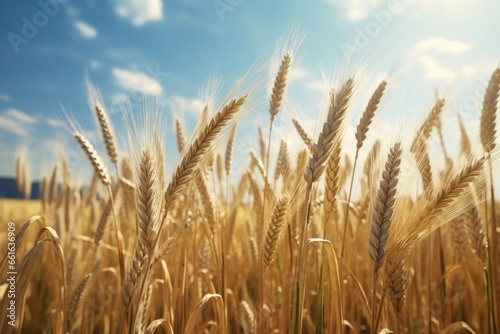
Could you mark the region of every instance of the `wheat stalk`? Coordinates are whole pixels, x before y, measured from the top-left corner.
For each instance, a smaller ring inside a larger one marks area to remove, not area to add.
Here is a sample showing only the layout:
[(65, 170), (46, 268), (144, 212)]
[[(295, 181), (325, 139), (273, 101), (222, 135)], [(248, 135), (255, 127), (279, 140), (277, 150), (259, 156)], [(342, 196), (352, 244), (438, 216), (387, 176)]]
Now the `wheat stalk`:
[(46, 212), (48, 208), (48, 196), (49, 192), (48, 185), (47, 177), (45, 176), (43, 176), (40, 185), (40, 199), (42, 204), (42, 208), (44, 212)]

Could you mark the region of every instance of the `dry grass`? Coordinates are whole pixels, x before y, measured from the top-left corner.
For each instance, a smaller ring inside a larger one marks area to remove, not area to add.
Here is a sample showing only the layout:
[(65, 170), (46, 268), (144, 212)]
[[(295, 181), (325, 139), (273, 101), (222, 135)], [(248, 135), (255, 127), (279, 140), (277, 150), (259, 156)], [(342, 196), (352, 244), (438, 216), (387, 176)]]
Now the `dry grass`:
[[(55, 163), (51, 174), (43, 177), (40, 201), (0, 201), (0, 223), (5, 227), (8, 221), (16, 222), (16, 328), (7, 324), (8, 284), (0, 285), (0, 332), (149, 333), (383, 333), (459, 332), (492, 333), (498, 328), (500, 301), (498, 251), (492, 169), (499, 157), (495, 143), (499, 69), (495, 70), (487, 90), (477, 135), (484, 147), (483, 153), (475, 151), (459, 117), (455, 127), (461, 138), (455, 143), (443, 141), (441, 117), (446, 110), (445, 99), (439, 97), (415, 134), (400, 128), (401, 138), (375, 138), (373, 146), (364, 145), (389, 79), (382, 81), (368, 101), (354, 134), (346, 131), (349, 117), (363, 77), (354, 73), (330, 91), (325, 120), (318, 136), (313, 140), (297, 119), (289, 120), (305, 144), (296, 157), (286, 138), (273, 138), (272, 125), (286, 98), (287, 77), (292, 67), (292, 52), (285, 52), (272, 83), (272, 96), (261, 101), (269, 101), (269, 133), (256, 128), (258, 153), (250, 152), (248, 169), (235, 174), (236, 126), (244, 115), (259, 107), (254, 81), (235, 89), (217, 106), (208, 102), (192, 135), (187, 138), (183, 124), (175, 119), (176, 140), (180, 155), (170, 179), (165, 178), (165, 141), (160, 120), (151, 112), (138, 131), (133, 121), (127, 125), (129, 148), (118, 152), (112, 126), (93, 86), (91, 98), (105, 148), (115, 168), (111, 174), (90, 141), (79, 132), (73, 134), (93, 169), (93, 177), (82, 185), (76, 182), (63, 156)], [(21, 156), (16, 163), (17, 185), (26, 198), (29, 191), (29, 161)], [(2, 283), (6, 282), (8, 258), (3, 252), (0, 264)], [(433, 131), (440, 137), (440, 151), (430, 150)], [(448, 156), (446, 145), (461, 146), (459, 157)], [(362, 170), (356, 173), (360, 149), (367, 150)], [(7, 229), (2, 227), (0, 246), (7, 250)], [(343, 139), (355, 142), (356, 151), (346, 152)], [(439, 158), (449, 163), (443, 170), (435, 161)], [(273, 158), (270, 152), (275, 143), (280, 153)], [(360, 196), (352, 196), (353, 187), (359, 186)]]

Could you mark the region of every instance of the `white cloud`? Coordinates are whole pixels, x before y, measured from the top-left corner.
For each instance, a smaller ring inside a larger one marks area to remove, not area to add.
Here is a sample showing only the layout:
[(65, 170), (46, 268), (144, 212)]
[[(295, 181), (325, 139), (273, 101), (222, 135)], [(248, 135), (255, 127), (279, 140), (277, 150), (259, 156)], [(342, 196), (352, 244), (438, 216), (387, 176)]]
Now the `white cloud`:
[(127, 102), (127, 95), (123, 93), (118, 93), (120, 94), (115, 94), (110, 97), (110, 100), (113, 105), (119, 105)]
[(429, 79), (439, 79), (450, 80), (454, 78), (455, 74), (453, 71), (446, 68), (442, 65), (437, 62), (433, 57), (426, 55), (420, 57), (420, 62), (425, 72), (425, 76)]
[(10, 108), (5, 110), (0, 116), (0, 130), (3, 130), (5, 132), (21, 136), (26, 138), (32, 131), (32, 125), (38, 123), (38, 119), (29, 115), (18, 109)]
[(24, 137), (28, 136), (29, 132), (27, 128), (20, 122), (17, 120), (1, 115), (0, 116), (0, 130), (2, 130), (6, 132), (18, 135)]
[(167, 102), (171, 109), (172, 113), (177, 115), (186, 113), (187, 112), (193, 115), (198, 118), (201, 115), (205, 105), (201, 100), (197, 99), (189, 99), (179, 95), (177, 95), (170, 98)]
[(435, 79), (449, 81), (453, 79), (458, 75), (469, 76), (476, 72), (477, 68), (469, 66), (458, 66), (449, 60), (450, 55), (464, 55), (471, 49), (472, 45), (467, 42), (439, 37), (431, 37), (416, 42), (411, 49), (411, 55), (412, 63), (420, 66), (426, 79)]
[(141, 26), (148, 22), (153, 21), (158, 21), (162, 20), (163, 16), (163, 5), (162, 0), (115, 0), (115, 11), (117, 15), (130, 21), (136, 26)]
[(74, 22), (74, 27), (78, 30), (82, 37), (86, 38), (87, 39), (91, 39), (96, 38), (98, 34), (96, 29), (92, 26), (82, 21), (78, 20)]
[(12, 99), (10, 95), (4, 93), (0, 93), (0, 101), (6, 102), (10, 102)]
[(292, 65), (289, 75), (290, 82), (291, 81), (293, 81), (305, 78), (306, 77), (309, 75), (309, 71), (302, 67), (297, 65), (295, 66)]
[(444, 38), (436, 37), (431, 38), (422, 40), (415, 45), (415, 49), (420, 52), (431, 51), (435, 51), (439, 53), (448, 54), (457, 54), (465, 52), (471, 48), (471, 44), (459, 41)]
[(34, 124), (38, 122), (39, 121), (35, 118), (29, 115), (18, 109), (10, 108), (5, 110), (4, 115), (9, 116), (7, 117), (13, 118), (22, 123)]
[(357, 21), (365, 19), (372, 11), (381, 5), (381, 0), (351, 0), (347, 1), (343, 0), (325, 0), (328, 2), (340, 8), (346, 12), (347, 19), (351, 21)]
[[(441, 10), (452, 9), (456, 9), (457, 7), (464, 8), (464, 5), (470, 5), (474, 2), (459, 0), (385, 0), (387, 1), (379, 0), (322, 0), (333, 5), (341, 10), (349, 21), (359, 21), (367, 19), (372, 14), (377, 15), (381, 9), (387, 10), (392, 14), (398, 13), (403, 9), (410, 11), (411, 10), (425, 10), (438, 8)], [(458, 3), (461, 6), (457, 6)]]
[(117, 68), (112, 68), (112, 74), (115, 80), (115, 84), (121, 88), (126, 90), (130, 92), (140, 92), (148, 95), (159, 96), (162, 92), (162, 87), (160, 83), (156, 80), (144, 73), (139, 71), (131, 71), (123, 69)]
[(45, 121), (47, 124), (53, 127), (58, 128), (63, 128), (65, 125), (65, 123), (61, 120), (53, 118), (46, 118)]
[(315, 81), (310, 81), (305, 83), (304, 86), (305, 88), (309, 90), (313, 90), (317, 91), (324, 92), (328, 85), (325, 81), (317, 80)]
[(473, 4), (473, 2), (471, 2), (460, 0), (405, 0), (410, 4), (414, 4), (419, 6), (422, 8), (426, 9), (430, 8), (435, 7), (438, 5), (446, 6), (450, 6), (457, 7), (457, 5), (459, 5), (463, 7), (464, 5)]

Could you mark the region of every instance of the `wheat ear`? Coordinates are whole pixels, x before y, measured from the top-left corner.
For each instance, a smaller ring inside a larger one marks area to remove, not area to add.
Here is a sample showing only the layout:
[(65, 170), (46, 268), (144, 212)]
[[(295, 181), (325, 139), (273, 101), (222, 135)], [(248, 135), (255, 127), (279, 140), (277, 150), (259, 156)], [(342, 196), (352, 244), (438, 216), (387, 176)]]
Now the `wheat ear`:
[(481, 158), (467, 166), (447, 184), (439, 191), (433, 203), (431, 202), (427, 212), (431, 213), (431, 217), (446, 209), (454, 201), (467, 190), (470, 184), (478, 178), (483, 168), (485, 159)]
[(471, 143), (464, 126), (462, 119), (460, 115), (457, 115), (458, 119), (460, 132), (461, 136), (461, 142), (460, 148), (461, 146), (461, 152), (463, 155), (467, 155), (471, 153), (472, 152), (472, 148)]
[(52, 171), (51, 177), (49, 182), (48, 201), (49, 206), (51, 205), (55, 198), (57, 193), (57, 187), (58, 183), (57, 176), (57, 169), (58, 171), (57, 165), (55, 165)]
[(263, 162), (256, 156), (255, 152), (251, 150), (249, 152), (251, 159), (252, 167), (257, 167), (261, 175), (265, 180), (267, 175), (265, 167)]
[(217, 153), (216, 159), (216, 163), (217, 181), (218, 179), (220, 183), (222, 180), (223, 168), (224, 170), (225, 166), (223, 166), (222, 157), (221, 153)]
[(388, 260), (385, 267), (386, 267), (387, 278), (386, 283), (388, 290), (389, 298), (393, 305), (395, 312), (399, 314), (403, 307), (406, 300), (406, 295), (408, 284), (408, 269), (406, 264), (404, 260), (393, 262), (389, 259)]
[(87, 273), (84, 277), (75, 290), (72, 297), (66, 313), (66, 332), (71, 332), (71, 329), (75, 314), (80, 304), (84, 294), (87, 286), (92, 276), (92, 273)]
[(325, 201), (324, 199), (325, 207), (324, 232), (324, 236), (326, 239), (328, 230), (327, 225), (332, 219), (332, 214), (334, 210), (336, 205), (336, 201), (340, 185), (340, 171), (341, 149), (340, 143), (335, 143), (329, 158), (326, 169), (325, 186)]
[(375, 282), (379, 271), (385, 259), (385, 249), (390, 231), (396, 198), (398, 180), (399, 179), (402, 151), (400, 141), (394, 145), (389, 152), (375, 202), (369, 236), (368, 252), (373, 264), (373, 275)]
[(496, 122), (496, 115), (500, 86), (500, 70), (498, 67), (493, 73), (489, 81), (484, 98), (480, 123), (480, 139), (485, 151), (489, 154), (495, 148), (496, 128), (495, 130)]
[(75, 132), (73, 135), (77, 140), (89, 159), (101, 181), (105, 186), (110, 186), (110, 177), (107, 169), (104, 163), (99, 155), (90, 142), (79, 132)]
[(268, 226), (263, 246), (263, 257), (266, 267), (270, 265), (275, 259), (280, 247), (288, 221), (287, 216), (288, 209), (289, 203), (289, 197), (285, 193), (279, 200), (276, 204), (272, 215), (271, 220)]
[(185, 139), (184, 128), (182, 122), (179, 120), (181, 119), (176, 118), (175, 122), (176, 138), (177, 146), (180, 154), (183, 150), (185, 145)]
[(46, 212), (48, 207), (48, 183), (47, 178), (48, 177), (44, 176), (40, 184), (40, 198), (42, 205), (43, 212)]
[(478, 256), (481, 260), (483, 264), (486, 264), (487, 258), (487, 245), (485, 236), (483, 228), (482, 220), (478, 210), (476, 206), (473, 206), (470, 210), (465, 213), (464, 218), (465, 219), (471, 248), (474, 254)]
[(306, 168), (305, 178), (308, 183), (312, 183), (320, 179), (325, 168), (325, 163), (330, 155), (331, 151), (336, 140), (339, 140), (338, 136), (341, 128), (352, 93), (354, 85), (354, 78), (350, 77), (336, 93), (331, 92), (330, 97), (330, 104), (326, 121), (324, 122), (322, 130), (318, 137), (317, 141), (313, 147), (312, 152), (307, 169)]
[[(420, 204), (418, 204), (418, 211), (410, 217), (410, 220), (404, 222), (398, 219), (397, 226), (397, 237), (391, 237), (388, 242), (386, 254), (388, 258), (391, 258), (393, 263), (397, 263), (405, 259), (418, 243), (425, 239), (431, 233), (452, 219), (456, 218), (461, 213), (460, 209), (457, 205), (467, 205), (468, 198), (464, 195), (470, 194), (469, 185), (477, 179), (481, 172), (484, 164), (484, 158), (480, 159), (467, 165), (455, 176), (449, 178), (437, 192), (435, 197), (428, 193), (420, 199)], [(428, 200), (429, 196), (433, 198)]]
[(489, 247), (488, 272), (488, 287), (491, 291), (488, 294), (489, 301), (488, 302), (489, 308), (493, 311), (489, 312), (490, 320), (490, 332), (495, 330), (496, 326), (500, 327), (500, 320), (499, 316), (493, 316), (495, 309), (499, 303), (499, 295), (493, 287), (498, 286), (500, 277), (498, 273), (493, 272), (493, 264), (498, 263), (497, 257), (498, 251), (498, 226), (496, 210), (496, 204), (494, 188), (493, 170), (492, 153), (496, 146), (496, 116), (498, 101), (500, 90), (500, 68), (497, 68), (492, 74), (484, 97), (480, 123), (480, 137), (482, 145), (487, 155), (489, 166), (489, 179), (491, 222), (488, 225), (488, 239), (490, 243)]
[(211, 261), (211, 251), (210, 242), (207, 235), (203, 239), (200, 251), (198, 258), (198, 265), (199, 269), (208, 269), (210, 261)]
[(234, 118), (247, 99), (247, 96), (232, 100), (228, 104), (202, 129), (200, 134), (182, 157), (181, 162), (175, 168), (172, 179), (168, 185), (165, 193), (165, 197), (167, 204), (167, 210), (169, 204), (174, 202), (180, 195), (182, 191), (186, 188), (190, 181), (195, 175), (200, 163), (209, 151), (213, 143), (226, 125)]
[(213, 237), (215, 236), (216, 221), (214, 211), (214, 205), (208, 189), (204, 175), (200, 175), (202, 176), (197, 177), (196, 182), (201, 199), (204, 210), (205, 215)]
[(23, 177), (23, 185), (22, 192), (24, 199), (28, 199), (31, 197), (32, 185), (32, 181), (30, 175), (29, 164), (26, 162), (24, 162), (22, 171)]
[(231, 131), (228, 143), (227, 143), (225, 159), (225, 170), (227, 175), (231, 174), (230, 173), (231, 168), (233, 151), (236, 132), (237, 127), (234, 125), (231, 130)]
[[(113, 209), (112, 204), (111, 197), (106, 203), (106, 204), (103, 211), (102, 210), (101, 216), (98, 223), (94, 238), (94, 242), (97, 246), (98, 245), (102, 239), (107, 223)], [(119, 187), (118, 186), (117, 191), (121, 188)]]
[[(144, 274), (144, 270), (147, 258), (152, 257), (153, 243), (159, 221), (159, 211), (160, 207), (159, 194), (156, 177), (156, 165), (154, 153), (149, 149), (142, 149), (141, 158), (138, 167), (137, 202), (137, 222), (138, 238), (136, 242), (135, 252), (133, 257), (128, 279), (125, 283), (122, 295), (125, 306), (127, 307), (135, 301), (136, 293), (139, 287), (139, 293), (138, 297), (140, 298), (142, 293), (142, 286), (140, 278)], [(130, 316), (135, 316), (134, 310), (128, 310)]]
[(287, 52), (284, 56), (281, 63), (278, 73), (275, 79), (273, 90), (270, 101), (270, 107), (269, 111), (271, 116), (271, 122), (273, 122), (275, 117), (278, 113), (283, 100), (286, 84), (287, 77), (290, 67), (292, 59), (292, 52)]
[(116, 166), (117, 164), (117, 157), (118, 157), (115, 138), (113, 130), (107, 114), (103, 107), (99, 104), (95, 104), (95, 110), (98, 120), (101, 131), (102, 136), (104, 141), (107, 153), (112, 163)]
[(266, 160), (267, 154), (267, 144), (261, 127), (258, 127), (259, 141), (259, 147), (261, 158), (264, 162)]
[(144, 251), (149, 255), (151, 254), (152, 248), (151, 250), (153, 240), (158, 228), (160, 204), (159, 197), (160, 189), (158, 187), (158, 181), (156, 155), (154, 151), (149, 149), (143, 149), (139, 169), (139, 183), (137, 186), (137, 210), (138, 228), (140, 241), (139, 243)]
[(451, 237), (454, 249), (455, 258), (455, 262), (459, 262), (462, 258), (463, 253), (468, 237), (467, 232), (465, 226), (465, 221), (464, 214), (450, 221)]
[(249, 304), (244, 300), (240, 302), (239, 312), (239, 318), (243, 331), (244, 334), (253, 334), (254, 332), (254, 314)]
[[(254, 204), (255, 212), (260, 213), (262, 212), (262, 197), (260, 189), (255, 178), (251, 172), (247, 172), (247, 179), (250, 186), (250, 191), (252, 195), (254, 198)], [(258, 220), (257, 229), (257, 234), (259, 241), (260, 241), (262, 234), (262, 222), (259, 218)]]
[(357, 145), (356, 143), (357, 150), (361, 148), (365, 139), (373, 118), (377, 109), (386, 87), (387, 83), (385, 80), (383, 80), (372, 95), (364, 111), (356, 130), (355, 136), (357, 140)]
[(17, 189), (18, 189), (19, 193), (23, 194), (24, 185), (25, 179), (24, 181), (23, 165), (24, 161), (23, 160), (19, 155), (16, 160), (16, 176), (15, 180)]
[(313, 144), (312, 139), (307, 133), (300, 123), (297, 119), (293, 118), (292, 121), (292, 122), (294, 125), (301, 138), (308, 148), (310, 150), (312, 150)]
[(285, 173), (288, 169), (290, 165), (290, 160), (287, 146), (286, 141), (282, 140), (281, 139), (280, 147), (278, 155), (276, 167), (274, 176), (275, 182), (281, 175), (285, 176)]
[(411, 146), (410, 151), (417, 154), (421, 149), (421, 145), (426, 142), (429, 138), (432, 130), (435, 127), (439, 129), (441, 126), (440, 120), (440, 116), (444, 107), (445, 101), (446, 100), (437, 98), (435, 103), (424, 122), (421, 126), (417, 132), (416, 136)]
[(432, 183), (432, 171), (429, 156), (426, 148), (422, 148), (421, 157), (421, 163), (418, 164), (419, 170), (422, 178), (424, 191), (431, 187)]

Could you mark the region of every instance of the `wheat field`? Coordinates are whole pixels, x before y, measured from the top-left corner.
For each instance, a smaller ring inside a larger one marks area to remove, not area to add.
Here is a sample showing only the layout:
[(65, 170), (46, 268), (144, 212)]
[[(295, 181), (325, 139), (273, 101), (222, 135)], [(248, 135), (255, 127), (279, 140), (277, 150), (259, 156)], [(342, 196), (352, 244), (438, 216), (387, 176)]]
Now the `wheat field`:
[[(447, 106), (445, 97), (438, 96), (414, 132), (401, 126), (395, 135), (371, 139), (371, 129), (392, 78), (371, 84), (377, 88), (370, 92), (362, 88), (366, 77), (355, 71), (338, 76), (336, 84), (329, 89), (317, 133), (309, 133), (298, 118), (287, 123), (304, 142), (297, 154), (288, 147), (286, 139), (273, 135), (273, 126), (285, 105), (288, 75), (294, 64), (295, 49), (280, 54), (272, 73), (274, 80), (266, 87), (254, 68), (220, 101), (207, 104), (194, 130), (188, 135), (181, 120), (175, 122), (176, 138), (167, 138), (164, 118), (155, 103), (146, 103), (141, 110), (128, 110), (124, 123), (126, 139), (118, 141), (115, 132), (119, 124), (112, 124), (95, 85), (86, 82), (101, 142), (92, 141), (75, 123), (68, 126), (94, 177), (82, 183), (76, 182), (63, 152), (42, 180), (39, 201), (1, 201), (0, 324), (1, 333), (459, 333), (495, 333), (500, 327), (500, 285), (499, 208), (494, 195), (494, 171), (499, 158), (495, 126), (500, 84), (500, 69), (493, 69), (480, 112), (480, 129), (468, 134), (458, 114), (454, 122), (460, 141), (446, 144), (460, 147), (458, 156), (448, 154), (442, 132), (442, 114)], [(269, 122), (254, 130), (259, 152), (248, 152), (249, 162), (242, 173), (233, 173), (233, 158), (237, 131), (263, 100), (269, 111)], [(28, 199), (31, 191), (29, 158), (20, 156), (16, 164), (18, 190)], [(165, 141), (177, 141), (179, 156), (171, 175), (166, 175)], [(354, 133), (347, 129), (356, 101), (367, 101)], [(12, 257), (5, 250), (14, 245), (15, 283), (8, 281)], [(437, 150), (430, 150), (431, 136), (439, 138)], [(470, 135), (480, 138), (481, 148), (471, 145)], [(354, 150), (344, 148), (346, 140), (356, 143)], [(279, 146), (279, 154), (271, 154), (271, 144)], [(99, 144), (105, 148), (106, 158), (96, 148)], [(8, 234), (11, 221), (15, 223), (14, 234)], [(444, 166), (434, 164), (437, 158), (447, 162)], [(15, 312), (8, 310), (14, 300)]]

